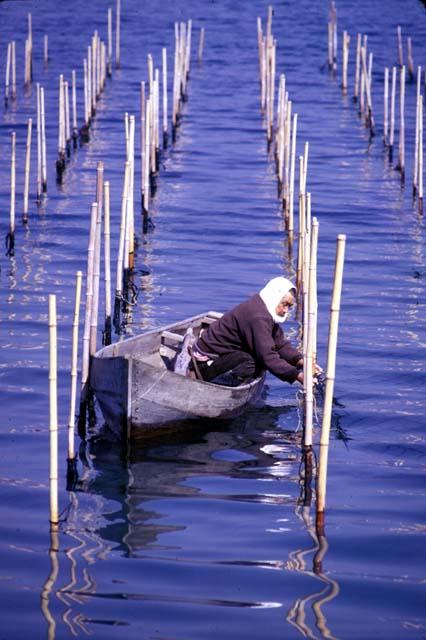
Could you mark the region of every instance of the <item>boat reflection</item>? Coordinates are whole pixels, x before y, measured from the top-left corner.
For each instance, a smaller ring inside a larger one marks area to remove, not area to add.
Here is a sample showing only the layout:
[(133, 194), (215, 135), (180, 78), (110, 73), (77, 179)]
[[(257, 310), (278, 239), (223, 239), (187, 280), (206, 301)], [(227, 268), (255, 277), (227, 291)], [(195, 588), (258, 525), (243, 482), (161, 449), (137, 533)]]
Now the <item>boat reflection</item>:
[[(242, 417), (225, 424), (221, 421), (212, 430), (212, 422), (186, 430), (184, 434), (170, 433), (166, 439), (134, 441), (129, 452), (121, 449), (117, 441), (102, 434), (82, 445), (79, 455), (79, 464), (84, 470), (69, 493), (70, 503), (67, 517), (51, 541), (50, 550), (51, 571), (41, 591), (41, 608), (47, 624), (47, 640), (55, 640), (60, 620), (74, 637), (91, 635), (94, 624), (111, 625), (126, 625), (126, 621), (114, 619), (97, 620), (91, 615), (93, 598), (124, 598), (120, 590), (104, 593), (97, 583), (95, 565), (101, 560), (112, 562), (111, 553), (127, 557), (145, 557), (150, 550), (158, 558), (171, 547), (164, 540), (164, 534), (185, 530), (186, 524), (164, 523), (164, 513), (160, 511), (163, 499), (192, 497), (201, 492), (196, 483), (188, 481), (191, 477), (214, 476), (247, 480), (248, 472), (250, 478), (287, 480), (297, 488), (301, 433), (277, 428), (277, 423), (290, 410), (280, 407), (255, 408)], [(324, 638), (333, 638), (322, 610), (324, 604), (338, 595), (338, 584), (322, 572), (322, 561), (327, 548), (325, 538), (318, 539), (307, 506), (297, 506), (296, 514), (303, 522), (314, 544), (309, 549), (299, 549), (290, 553), (288, 560), (270, 560), (271, 565), (281, 571), (297, 571), (307, 576), (315, 576), (322, 588), (297, 599), (286, 616), (286, 621), (308, 638), (316, 637), (308, 619), (307, 608), (311, 608), (317, 629)], [(180, 594), (154, 594), (142, 593), (125, 594), (126, 599), (205, 605), (208, 601)], [(283, 493), (246, 496), (292, 509), (295, 502), (294, 492)], [(283, 607), (283, 602), (244, 602), (208, 600), (209, 604), (252, 608)], [(309, 571), (307, 557), (314, 555), (314, 569)]]

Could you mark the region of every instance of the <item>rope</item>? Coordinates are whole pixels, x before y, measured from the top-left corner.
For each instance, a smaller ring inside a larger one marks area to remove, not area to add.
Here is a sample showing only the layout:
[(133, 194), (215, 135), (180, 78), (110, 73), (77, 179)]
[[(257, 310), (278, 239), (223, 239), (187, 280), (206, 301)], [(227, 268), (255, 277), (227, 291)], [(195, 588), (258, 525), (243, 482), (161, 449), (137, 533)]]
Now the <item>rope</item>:
[(296, 433), (297, 432), (302, 429), (303, 429), (303, 413), (304, 399), (304, 395), (305, 395), (303, 390), (299, 389), (296, 393), (297, 408), (298, 424), (296, 429)]

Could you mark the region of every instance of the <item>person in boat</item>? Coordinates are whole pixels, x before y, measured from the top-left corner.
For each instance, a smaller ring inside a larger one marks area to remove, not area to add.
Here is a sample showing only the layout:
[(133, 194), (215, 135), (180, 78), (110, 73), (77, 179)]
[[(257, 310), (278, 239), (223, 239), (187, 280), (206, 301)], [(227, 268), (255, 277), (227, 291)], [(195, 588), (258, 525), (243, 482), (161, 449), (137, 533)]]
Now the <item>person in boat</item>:
[(266, 370), (285, 382), (292, 383), (296, 381), (303, 382), (303, 356), (285, 336), (281, 326), (286, 319), (290, 310), (295, 303), (296, 289), (291, 281), (281, 276), (272, 279), (256, 294), (224, 314), (221, 318), (214, 322), (200, 334), (192, 349), (192, 361), (196, 376), (206, 381), (233, 386), (244, 384), (249, 382)]

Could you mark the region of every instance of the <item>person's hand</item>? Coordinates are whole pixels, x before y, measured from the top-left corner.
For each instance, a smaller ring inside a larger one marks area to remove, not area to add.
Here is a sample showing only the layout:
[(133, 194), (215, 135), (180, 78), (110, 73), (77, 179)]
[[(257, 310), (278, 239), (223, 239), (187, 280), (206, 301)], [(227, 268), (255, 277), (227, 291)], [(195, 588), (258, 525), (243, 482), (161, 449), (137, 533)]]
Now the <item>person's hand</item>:
[(323, 370), (315, 361), (314, 366), (314, 375), (317, 376), (323, 373)]
[(304, 361), (303, 357), (299, 359), (296, 365), (298, 368), (302, 368), (304, 363)]
[(302, 384), (303, 384), (304, 381), (303, 372), (304, 371), (300, 371), (297, 376), (296, 380)]

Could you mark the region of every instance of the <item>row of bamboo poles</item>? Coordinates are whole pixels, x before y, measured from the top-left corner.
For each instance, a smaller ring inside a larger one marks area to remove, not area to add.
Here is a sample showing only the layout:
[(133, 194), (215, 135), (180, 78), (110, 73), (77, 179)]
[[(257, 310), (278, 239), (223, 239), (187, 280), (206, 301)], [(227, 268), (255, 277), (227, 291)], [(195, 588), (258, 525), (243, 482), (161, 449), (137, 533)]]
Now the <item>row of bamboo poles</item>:
[[(111, 75), (112, 71), (112, 9), (108, 9), (108, 48), (100, 39), (96, 31), (88, 48), (88, 54), (84, 61), (84, 96), (85, 114), (84, 123), (79, 132), (77, 126), (77, 93), (76, 70), (72, 69), (71, 100), (69, 94), (69, 84), (61, 74), (59, 78), (58, 157), (56, 164), (57, 181), (61, 183), (67, 160), (71, 153), (71, 138), (76, 149), (79, 137), (81, 142), (87, 142), (89, 138), (89, 129), (92, 116), (96, 113), (96, 103), (105, 87), (106, 74)], [(40, 204), (47, 191), (47, 149), (45, 99), (45, 88), (37, 81), (36, 86), (36, 140), (37, 172), (36, 203)], [(9, 228), (6, 237), (6, 255), (14, 256), (15, 246), (16, 214), (16, 131), (11, 133), (11, 168)], [(33, 118), (29, 118), (27, 122), (26, 149), (25, 154), (22, 220), (25, 224), (29, 221), (30, 182)], [(16, 99), (16, 48), (14, 40), (8, 46), (6, 68), (5, 93), (5, 106), (9, 104), (9, 98)], [(28, 14), (28, 34), (25, 45), (25, 87), (29, 86), (33, 79), (33, 57), (32, 14)], [(120, 0), (116, 0), (116, 66), (120, 66)], [(46, 65), (48, 60), (48, 37), (44, 36), (44, 60)], [(10, 76), (12, 78), (11, 91), (9, 85)]]
[[(270, 5), (265, 33), (259, 17), (257, 23), (260, 81), (260, 95), (261, 109), (264, 114), (268, 149), (274, 153), (278, 185), (278, 197), (282, 203), (286, 230), (288, 236), (289, 256), (292, 257), (293, 243), (297, 241), (296, 279), (298, 316), (301, 321), (301, 340), (303, 347), (304, 367), (303, 397), (304, 411), (303, 453), (307, 475), (312, 475), (313, 451), (313, 431), (315, 407), (315, 390), (317, 366), (317, 257), (319, 222), (311, 213), (311, 195), (307, 187), (309, 143), (304, 143), (303, 154), (299, 155), (298, 222), (297, 240), (295, 236), (294, 211), (298, 116), (289, 97), (289, 90), (284, 73), (279, 76), (277, 98), (276, 94), (276, 53), (277, 43), (272, 33), (272, 22), (273, 10)], [(321, 434), (317, 492), (317, 521), (323, 525), (325, 507), (326, 479), (335, 372), (338, 323), (342, 282), (345, 245), (345, 236), (341, 233), (337, 238), (336, 261), (330, 319), (324, 405)]]
[[(72, 331), (71, 378), (71, 394), (68, 425), (68, 476), (72, 483), (76, 468), (75, 445), (75, 426), (77, 417), (78, 431), (81, 438), (86, 438), (86, 425), (96, 420), (91, 392), (89, 384), (91, 359), (98, 348), (98, 323), (101, 283), (102, 243), (103, 237), (104, 302), (103, 344), (110, 344), (112, 340), (112, 326), (120, 334), (120, 315), (130, 305), (135, 304), (131, 297), (132, 277), (135, 267), (135, 154), (136, 116), (125, 113), (124, 126), (126, 154), (122, 189), (119, 240), (117, 255), (114, 306), (112, 294), (110, 227), (110, 182), (104, 179), (104, 165), (102, 161), (98, 161), (95, 200), (91, 206), (90, 224), (87, 259), (85, 304), (81, 364), (81, 383), (79, 409), (77, 414), (79, 328), (83, 278), (83, 271), (77, 271)], [(140, 185), (144, 229), (146, 230), (150, 201), (155, 190), (155, 179), (159, 166), (161, 138), (163, 147), (167, 148), (169, 136), (167, 90), (167, 50), (162, 48), (163, 101), (160, 109), (160, 69), (155, 69), (152, 54), (147, 56), (148, 82), (142, 81), (140, 87), (141, 176)], [(172, 100), (171, 137), (175, 141), (181, 118), (182, 106), (187, 100), (187, 86), (190, 72), (192, 20), (187, 23), (175, 23), (175, 49)], [(50, 392), (51, 456), (51, 502), (50, 521), (56, 527), (59, 520), (58, 510), (57, 465), (57, 442), (56, 355), (51, 354), (49, 372)], [(49, 316), (50, 350), (56, 350), (56, 296), (49, 296)], [(201, 29), (197, 60), (202, 60), (205, 32)]]
[[(88, 47), (88, 55), (86, 62), (87, 70), (92, 65), (98, 75), (105, 66), (108, 76), (112, 75), (113, 21), (112, 8), (109, 8), (107, 14), (107, 45), (100, 40), (96, 31), (92, 39), (92, 45)], [(17, 86), (16, 41), (12, 40), (7, 46), (4, 91), (4, 101), (6, 109), (17, 97)], [(24, 68), (24, 89), (28, 89), (33, 81), (33, 47), (32, 24), (32, 13), (27, 13), (28, 33), (25, 43)], [(115, 58), (116, 67), (120, 67), (120, 28), (121, 0), (116, 0)], [(43, 36), (43, 58), (44, 66), (48, 66), (49, 58), (49, 44), (48, 35)], [(88, 109), (86, 104), (86, 116), (88, 113)]]
[[(4, 96), (4, 100), (5, 108), (7, 109), (10, 101), (15, 102), (17, 95), (17, 87), (16, 42), (13, 40), (7, 44), (6, 65), (5, 75)], [(28, 25), (28, 34), (25, 43), (24, 74), (24, 87), (28, 88), (32, 82), (33, 74), (33, 50), (32, 27), (32, 14), (29, 13), (27, 17)], [(45, 35), (45, 52), (47, 47), (47, 41)]]
[[(384, 67), (383, 82), (383, 143), (387, 150), (390, 164), (396, 158), (394, 169), (400, 172), (401, 180), (404, 184), (406, 175), (406, 82), (412, 83), (416, 78), (416, 112), (414, 138), (412, 185), (413, 197), (417, 199), (418, 213), (423, 214), (423, 186), (424, 180), (423, 135), (424, 102), (426, 94), (426, 72), (419, 64), (416, 71), (413, 56), (412, 37), (407, 37), (406, 57), (404, 53), (403, 39), (401, 27), (397, 26), (397, 53), (398, 65)], [(373, 52), (368, 50), (368, 34), (358, 33), (356, 40), (353, 100), (358, 106), (358, 113), (365, 123), (370, 132), (370, 140), (376, 133), (376, 124), (373, 112)], [(335, 3), (330, 2), (330, 19), (328, 25), (328, 67), (335, 76), (338, 69), (337, 58), (337, 13)], [(342, 39), (341, 70), (341, 86), (344, 94), (348, 93), (348, 67), (350, 56), (350, 46), (351, 38), (347, 31), (343, 31)], [(398, 143), (397, 154), (395, 154), (396, 125), (398, 120)], [(397, 106), (400, 111), (397, 119)]]
[[(170, 129), (173, 142), (175, 142), (181, 119), (182, 106), (187, 99), (186, 89), (190, 68), (192, 21), (175, 23), (175, 45), (172, 96), (172, 109), (168, 105), (168, 83), (167, 48), (162, 48), (162, 60), (161, 81), (159, 68), (154, 68), (153, 57), (148, 54), (148, 83), (141, 82), (141, 108), (140, 119), (141, 153), (141, 204), (143, 215), (143, 232), (148, 232), (150, 224), (149, 211), (151, 198), (155, 195), (160, 164), (160, 148), (167, 149)], [(58, 118), (58, 155), (56, 163), (56, 182), (61, 183), (72, 148), (76, 149), (79, 142), (88, 142), (91, 123), (96, 113), (96, 105), (105, 87), (106, 79), (112, 72), (112, 10), (108, 9), (108, 43), (107, 48), (95, 31), (83, 62), (84, 70), (84, 122), (78, 130), (76, 69), (71, 72), (71, 89), (63, 74), (59, 77)], [(47, 191), (47, 153), (45, 95), (45, 88), (36, 82), (36, 134), (37, 176), (36, 201), (39, 205)], [(6, 237), (6, 254), (13, 257), (15, 250), (16, 210), (16, 132), (11, 133), (11, 167), (9, 228)], [(33, 118), (29, 118), (27, 124), (22, 220), (25, 224), (29, 221), (30, 182)], [(116, 41), (116, 66), (120, 66), (120, 0), (117, 0)], [(197, 60), (202, 60), (205, 32), (201, 29)], [(160, 93), (162, 87), (162, 110), (160, 106)]]

